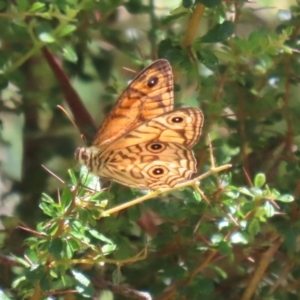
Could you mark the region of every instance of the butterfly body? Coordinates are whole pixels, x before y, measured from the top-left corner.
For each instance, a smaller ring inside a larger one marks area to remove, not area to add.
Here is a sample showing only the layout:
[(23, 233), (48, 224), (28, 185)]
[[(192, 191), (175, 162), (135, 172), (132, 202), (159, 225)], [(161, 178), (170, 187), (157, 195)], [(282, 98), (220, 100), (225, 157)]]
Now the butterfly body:
[(77, 148), (75, 155), (76, 159), (87, 167), (89, 171), (101, 177), (107, 178), (127, 186), (145, 189), (156, 189), (173, 187), (178, 183), (189, 179), (196, 170), (196, 162), (191, 148), (199, 139), (204, 118), (201, 110), (194, 108), (183, 108), (173, 110), (173, 80), (171, 67), (167, 61), (162, 59), (155, 62), (139, 74), (126, 89), (102, 124), (92, 147), (88, 148)]

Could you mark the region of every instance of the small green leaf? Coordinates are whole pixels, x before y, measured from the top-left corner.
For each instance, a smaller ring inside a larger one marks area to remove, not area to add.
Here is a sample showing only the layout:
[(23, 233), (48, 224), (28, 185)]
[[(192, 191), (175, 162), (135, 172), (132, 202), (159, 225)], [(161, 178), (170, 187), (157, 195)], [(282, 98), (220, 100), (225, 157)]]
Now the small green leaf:
[(110, 254), (116, 249), (116, 245), (104, 245), (101, 249), (104, 255), (106, 255)]
[(72, 24), (69, 24), (61, 28), (59, 32), (58, 31), (58, 36), (61, 37), (65, 36), (71, 33), (76, 30), (77, 27), (76, 26)]
[(56, 259), (61, 259), (63, 256), (63, 243), (61, 239), (56, 238), (52, 240), (48, 249), (49, 253)]
[(218, 233), (214, 234), (213, 234), (211, 238), (211, 242), (214, 244), (219, 244), (224, 238), (224, 236), (222, 234)]
[(196, 201), (200, 202), (202, 198), (200, 194), (196, 191), (194, 189), (193, 193), (195, 200), (198, 200)]
[(0, 11), (5, 10), (7, 9), (8, 5), (9, 2), (6, 0), (1, 0), (0, 3)]
[(219, 63), (219, 61), (216, 55), (211, 51), (198, 51), (196, 52), (198, 60), (208, 68), (213, 70), (217, 68)]
[(45, 270), (44, 266), (35, 264), (31, 265), (30, 269), (25, 272), (26, 279), (30, 281), (31, 282), (39, 282), (40, 280), (44, 275), (46, 271)]
[(248, 225), (248, 231), (251, 235), (255, 235), (259, 233), (260, 231), (260, 224), (258, 219), (255, 218), (251, 220)]
[(71, 180), (73, 186), (77, 186), (78, 182), (77, 178), (73, 170), (72, 169), (68, 169), (68, 173)]
[(26, 260), (22, 258), (16, 256), (12, 254), (9, 255), (19, 263), (25, 267), (28, 268), (30, 267), (30, 263)]
[(274, 216), (275, 212), (275, 210), (271, 202), (267, 201), (266, 201), (263, 206), (265, 212), (265, 216), (269, 218)]
[(56, 213), (52, 206), (51, 206), (46, 203), (43, 202), (39, 204), (39, 207), (44, 213), (45, 214), (51, 217), (53, 217), (57, 214)]
[(182, 6), (185, 8), (189, 8), (193, 6), (194, 2), (193, 0), (182, 0)]
[(254, 197), (254, 194), (253, 194), (249, 191), (250, 190), (244, 187), (240, 188), (237, 190), (242, 194), (252, 197)]
[(275, 200), (287, 203), (292, 202), (294, 201), (294, 197), (292, 195), (284, 194), (286, 195), (282, 195), (276, 198)]
[(221, 254), (225, 255), (229, 255), (232, 254), (233, 250), (230, 244), (229, 243), (222, 240), (222, 242), (221, 240), (218, 246), (218, 248)]
[[(12, 287), (15, 288), (16, 288), (23, 282), (28, 282), (27, 278), (25, 277), (27, 276), (19, 276), (21, 277), (17, 277), (12, 283)], [(1, 297), (0, 299), (2, 299)]]
[(51, 43), (55, 42), (55, 38), (53, 37), (51, 33), (45, 32), (43, 32), (38, 35), (40, 40), (46, 43)]
[(73, 194), (67, 186), (66, 188), (64, 188), (61, 194), (61, 213), (63, 213), (68, 209), (72, 202), (74, 196), (73, 195)]
[(78, 58), (77, 54), (74, 49), (70, 46), (67, 45), (63, 47), (63, 53), (64, 57), (66, 60), (74, 63), (77, 62)]
[(94, 229), (89, 229), (88, 231), (91, 235), (97, 239), (98, 239), (109, 244), (113, 244), (113, 242), (109, 239), (107, 238), (96, 230)]
[(75, 240), (73, 239), (69, 239), (68, 242), (68, 244), (72, 252), (74, 252), (80, 249), (80, 241)]
[(28, 7), (28, 1), (26, 0), (16, 0), (18, 8), (18, 10), (19, 12), (26, 11)]
[(65, 243), (64, 252), (64, 258), (72, 259), (70, 258), (72, 258), (74, 253), (73, 250), (73, 249), (70, 243), (68, 241)]
[(60, 228), (58, 223), (52, 223), (52, 224), (50, 227), (46, 227), (47, 231), (48, 234), (49, 232), (49, 235), (54, 236), (57, 232), (59, 228)]
[(183, 50), (180, 45), (173, 45), (173, 43), (171, 39), (169, 38), (166, 39), (161, 41), (161, 42), (158, 47), (158, 56), (161, 58), (165, 58), (171, 62), (179, 62), (182, 60), (183, 54)]
[(126, 8), (129, 13), (134, 14), (143, 13), (141, 12), (145, 11), (145, 8), (142, 2), (143, 1), (137, 0), (130, 0), (128, 1), (127, 1), (123, 4)]
[(91, 189), (96, 191), (100, 191), (101, 189), (100, 180), (99, 182), (99, 177), (94, 175), (90, 172), (89, 171), (86, 166), (82, 166), (80, 169), (80, 177), (82, 180), (82, 184), (87, 187)]
[(42, 201), (50, 204), (55, 203), (55, 202), (50, 196), (45, 193), (42, 193)]
[(31, 7), (29, 10), (29, 12), (39, 12), (44, 10), (46, 6), (45, 3), (39, 2), (35, 2)]
[(214, 27), (210, 30), (209, 30), (207, 34), (200, 38), (195, 41), (196, 44), (200, 42), (201, 43), (212, 43), (223, 42), (227, 40), (234, 32), (235, 27), (233, 22), (227, 21), (225, 21), (221, 24), (219, 24)]
[(86, 276), (79, 272), (74, 270), (72, 270), (72, 273), (75, 279), (78, 283), (78, 285), (76, 285), (76, 289), (81, 295), (82, 296), (88, 297), (92, 297), (94, 290), (89, 279)]
[(213, 7), (221, 4), (221, 0), (196, 0), (196, 3), (200, 3), (204, 5), (209, 8), (212, 8)]
[(248, 244), (248, 241), (247, 240), (242, 233), (238, 232), (236, 232), (232, 234), (231, 237), (231, 242), (235, 244)]
[(255, 176), (254, 181), (254, 186), (257, 188), (261, 188), (266, 182), (266, 178), (265, 174), (261, 173), (259, 173)]

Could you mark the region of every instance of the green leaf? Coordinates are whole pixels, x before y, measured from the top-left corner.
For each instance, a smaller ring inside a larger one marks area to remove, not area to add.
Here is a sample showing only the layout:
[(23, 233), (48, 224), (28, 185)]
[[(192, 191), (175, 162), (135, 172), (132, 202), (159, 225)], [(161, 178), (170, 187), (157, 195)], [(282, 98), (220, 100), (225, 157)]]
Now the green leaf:
[(292, 195), (286, 194), (284, 195), (282, 195), (276, 198), (275, 200), (287, 203), (292, 202), (294, 201), (294, 197)]
[(73, 270), (71, 271), (75, 279), (78, 283), (78, 285), (76, 285), (76, 289), (80, 295), (87, 297), (92, 297), (94, 292), (94, 290), (89, 279), (83, 274), (82, 273), (75, 270)]
[(46, 7), (45, 3), (40, 2), (37, 2), (33, 3), (33, 4), (29, 10), (29, 12), (39, 12), (44, 11), (44, 10)]
[(73, 257), (73, 253), (74, 254), (72, 245), (68, 242), (70, 241), (66, 241), (65, 245), (64, 246), (64, 258), (72, 259), (71, 258)]
[(28, 7), (28, 1), (26, 0), (16, 0), (18, 8), (19, 11), (22, 12), (26, 11)]
[(255, 176), (254, 181), (254, 186), (257, 188), (261, 188), (266, 182), (266, 178), (265, 174), (261, 173), (259, 173)]
[(200, 194), (195, 190), (193, 191), (194, 199), (197, 200), (199, 203), (201, 200), (202, 199)]
[(51, 43), (55, 42), (55, 39), (51, 33), (47, 32), (43, 32), (38, 35), (40, 40), (43, 42), (47, 43)]
[(228, 242), (221, 240), (218, 246), (218, 248), (221, 254), (225, 255), (229, 255), (232, 254), (233, 250), (231, 246)]
[(221, 0), (196, 0), (196, 3), (200, 3), (204, 5), (209, 8), (212, 8), (213, 7), (221, 4)]
[(224, 238), (224, 236), (222, 234), (218, 233), (214, 234), (213, 234), (211, 238), (211, 242), (214, 244), (219, 244)]
[(196, 53), (198, 60), (208, 68), (213, 70), (217, 68), (219, 64), (219, 61), (216, 55), (211, 51), (205, 51), (205, 48), (204, 51), (197, 51)]
[(59, 259), (63, 258), (63, 251), (64, 245), (61, 239), (57, 238), (54, 238), (50, 243), (49, 249), (49, 253), (56, 259)]
[[(28, 260), (29, 259), (31, 262), (35, 263), (39, 261), (39, 259), (38, 255), (36, 251), (36, 249), (26, 249), (24, 253), (24, 254)], [(37, 239), (36, 237), (36, 241), (37, 243)]]
[(230, 238), (231, 242), (235, 244), (248, 244), (248, 241), (243, 234), (239, 232), (236, 232), (232, 234)]
[(76, 52), (75, 52), (74, 48), (68, 45), (65, 45), (63, 48), (63, 54), (66, 60), (70, 62), (75, 63), (78, 61), (78, 57)]
[(76, 26), (72, 24), (69, 24), (61, 28), (57, 34), (60, 38), (61, 37), (65, 36), (71, 33), (77, 29), (77, 27)]
[(89, 229), (88, 231), (91, 235), (97, 239), (98, 239), (106, 243), (111, 244), (115, 244), (112, 242), (113, 241), (107, 238), (96, 230), (94, 229)]
[(138, 221), (140, 218), (142, 213), (140, 207), (136, 205), (134, 206), (132, 206), (127, 209), (127, 213), (130, 219), (130, 220), (134, 221)]
[(77, 178), (73, 170), (72, 169), (68, 169), (68, 173), (72, 183), (73, 187), (77, 186), (78, 183)]
[(52, 204), (56, 202), (52, 199), (54, 198), (52, 198), (48, 195), (46, 193), (42, 193), (42, 201), (47, 203)]
[(51, 278), (50, 278), (48, 273), (45, 272), (41, 277), (39, 281), (39, 283), (41, 290), (49, 290), (51, 287)]
[(252, 197), (254, 197), (254, 194), (250, 192), (251, 191), (247, 188), (244, 187), (240, 188), (237, 190), (242, 194)]
[(27, 268), (29, 268), (31, 264), (28, 262), (29, 261), (22, 258), (16, 256), (12, 254), (9, 255), (19, 263), (21, 264), (19, 265), (22, 265)]
[(83, 185), (92, 190), (99, 191), (101, 190), (101, 186), (99, 181), (99, 177), (95, 175), (90, 172), (89, 171), (86, 166), (82, 166), (80, 169), (80, 177), (82, 181), (82, 185)]
[(12, 283), (12, 287), (15, 288), (19, 287), (18, 286), (22, 284), (22, 282), (28, 282), (27, 278), (25, 277), (27, 276), (19, 276), (21, 277), (17, 277)]
[(101, 250), (104, 255), (108, 255), (110, 254), (116, 249), (116, 245), (104, 245), (101, 249)]
[(66, 212), (66, 211), (72, 203), (74, 196), (72, 192), (70, 191), (69, 187), (65, 187), (62, 192), (61, 195), (61, 212), (62, 214)]
[(194, 2), (193, 0), (182, 0), (182, 6), (185, 8), (189, 8), (193, 6)]
[(214, 27), (210, 30), (202, 37), (196, 40), (195, 43), (214, 43), (223, 42), (227, 40), (234, 32), (235, 27), (233, 22), (227, 21), (225, 21), (221, 24), (219, 24)]
[(129, 13), (133, 14), (137, 14), (148, 11), (147, 10), (145, 6), (144, 6), (142, 1), (138, 0), (131, 0), (124, 2), (124, 5)]
[(171, 39), (167, 38), (167, 39), (161, 41), (161, 42), (158, 47), (158, 55), (160, 58), (164, 58), (170, 61), (170, 63), (176, 62), (177, 63), (181, 61), (182, 60), (183, 50), (180, 45), (173, 45), (173, 43)]
[(69, 247), (70, 247), (71, 251), (74, 252), (80, 249), (81, 246), (79, 241), (73, 239), (69, 239), (67, 242)]
[(263, 206), (265, 212), (265, 216), (269, 218), (274, 216), (275, 212), (275, 210), (271, 202), (267, 201), (266, 201)]
[(258, 219), (256, 218), (255, 218), (251, 220), (250, 221), (248, 225), (248, 231), (251, 235), (255, 235), (259, 233), (261, 229), (260, 227), (260, 223)]
[(39, 282), (41, 278), (45, 275), (46, 270), (45, 270), (44, 266), (35, 264), (32, 264), (29, 270), (28, 268), (25, 272), (26, 279), (31, 282)]
[(43, 211), (43, 213), (51, 217), (55, 217), (56, 215), (56, 211), (52, 208), (54, 207), (43, 202), (39, 204), (39, 208)]
[(9, 2), (6, 0), (0, 0), (0, 11), (5, 10), (7, 9)]

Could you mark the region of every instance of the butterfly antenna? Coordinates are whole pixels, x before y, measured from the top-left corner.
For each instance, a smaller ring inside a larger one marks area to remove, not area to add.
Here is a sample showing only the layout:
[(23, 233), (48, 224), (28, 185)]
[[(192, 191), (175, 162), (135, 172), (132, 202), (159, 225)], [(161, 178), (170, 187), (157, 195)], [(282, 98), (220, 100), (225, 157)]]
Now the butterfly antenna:
[(57, 106), (66, 116), (74, 126), (79, 132), (79, 129), (75, 123), (73, 119), (70, 115), (61, 105), (57, 105)]
[(60, 182), (63, 184), (65, 184), (65, 181), (64, 181), (57, 175), (45, 166), (43, 165), (41, 165), (42, 167), (43, 168), (50, 174)]
[(134, 70), (126, 67), (123, 67), (121, 68), (131, 73), (137, 74), (138, 73)]
[(80, 134), (81, 138), (85, 143), (86, 141), (86, 140), (85, 136), (81, 134), (79, 129), (77, 125), (75, 123), (73, 119), (69, 113), (65, 110), (65, 108), (60, 105), (57, 105), (57, 108), (61, 110), (66, 116), (73, 125), (78, 131)]

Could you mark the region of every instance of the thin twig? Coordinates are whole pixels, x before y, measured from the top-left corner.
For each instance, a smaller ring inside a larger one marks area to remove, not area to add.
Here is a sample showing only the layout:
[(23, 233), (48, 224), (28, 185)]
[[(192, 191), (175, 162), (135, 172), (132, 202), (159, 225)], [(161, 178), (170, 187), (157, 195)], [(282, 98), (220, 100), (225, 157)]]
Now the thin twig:
[(261, 281), (263, 276), (264, 276), (266, 270), (274, 256), (275, 253), (281, 245), (283, 241), (282, 237), (278, 236), (277, 240), (273, 242), (266, 252), (262, 254), (260, 261), (250, 281), (247, 285), (247, 287), (241, 299), (242, 300), (250, 300), (257, 289), (258, 285)]

